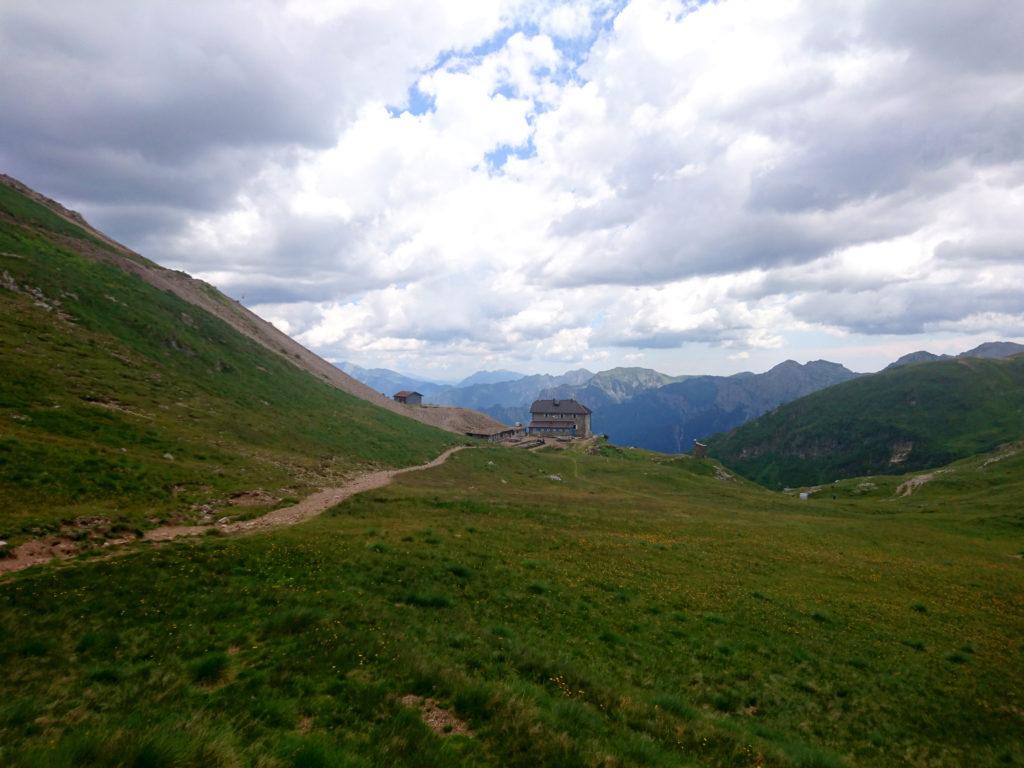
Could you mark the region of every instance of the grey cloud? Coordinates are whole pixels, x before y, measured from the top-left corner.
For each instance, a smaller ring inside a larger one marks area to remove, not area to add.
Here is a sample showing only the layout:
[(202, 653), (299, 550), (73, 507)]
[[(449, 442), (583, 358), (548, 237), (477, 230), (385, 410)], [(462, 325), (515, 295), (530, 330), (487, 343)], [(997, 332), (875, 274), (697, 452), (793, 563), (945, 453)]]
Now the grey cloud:
[[(111, 215), (93, 222), (131, 244), (144, 220), (112, 206), (165, 206), (183, 221), (191, 212), (216, 212), (232, 204), (241, 188), (269, 161), (288, 165), (291, 150), (331, 146), (341, 127), (368, 98), (401, 102), (413, 72), (434, 60), (436, 41), (424, 33), (434, 21), (429, 8), (413, 8), (398, 17), (372, 7), (354, 9), (334, 22), (314, 26), (286, 15), (283, 5), (272, 0), (193, 3), (186, 8), (168, 0), (79, 3), (69, 1), (40, 4), (3, 4), (0, 8), (0, 103), (18, 107), (0, 110), (0, 161), (5, 171), (70, 204)], [(117, 225), (130, 219), (134, 225), (120, 231)]]
[(817, 292), (797, 297), (790, 305), (794, 317), (810, 322), (836, 326), (853, 332), (867, 334), (919, 334), (940, 326), (952, 324), (981, 313), (1024, 317), (1024, 294), (1016, 286), (990, 287), (966, 285), (957, 286), (915, 283), (866, 292)]
[[(545, 279), (561, 286), (582, 286), (592, 284), (645, 285), (660, 284), (687, 277), (733, 273), (759, 267), (774, 268), (808, 263), (840, 247), (875, 241), (915, 230), (920, 220), (906, 211), (897, 216), (881, 214), (864, 222), (863, 216), (839, 214), (825, 222), (801, 215), (773, 215), (724, 209), (710, 191), (706, 199), (700, 194), (673, 195), (656, 184), (652, 188), (645, 217), (589, 242), (588, 256), (568, 266), (557, 256), (545, 266)], [(565, 222), (559, 234), (581, 234), (569, 226), (584, 221), (592, 227), (601, 220), (602, 207), (575, 221)], [(665, 201), (676, 196), (675, 211), (668, 210)], [(610, 207), (616, 217), (614, 202)]]
[(876, 0), (869, 5), (865, 18), (863, 36), (870, 40), (879, 40), (927, 60), (930, 66), (957, 73), (969, 70), (981, 73), (1020, 71), (1024, 68), (1024, 59), (1021, 55), (1021, 41), (1024, 37), (1024, 4), (999, 0), (946, 0), (938, 5), (928, 0), (902, 0), (895, 2)]
[(659, 331), (636, 329), (627, 334), (596, 334), (592, 342), (598, 346), (644, 349), (675, 349), (690, 343), (703, 343), (718, 344), (742, 339), (750, 329), (748, 325), (742, 328), (725, 328), (705, 327), (676, 331)]
[(962, 266), (1006, 263), (1024, 265), (1024, 246), (1019, 235), (1009, 235), (1004, 238), (989, 237), (964, 241), (945, 241), (935, 248), (935, 256), (941, 262)]
[(303, 302), (320, 302), (343, 301), (354, 298), (370, 290), (381, 288), (380, 282), (376, 280), (355, 278), (351, 276), (334, 273), (304, 272), (301, 280), (293, 276), (283, 277), (278, 275), (234, 273), (228, 279), (220, 281), (222, 290), (246, 304), (283, 304)]
[[(939, 94), (931, 93), (908, 103), (894, 115), (889, 107), (879, 115), (872, 115), (873, 108), (867, 104), (858, 116), (825, 114), (788, 133), (790, 140), (799, 147), (790, 158), (754, 180), (749, 200), (751, 208), (779, 211), (829, 210), (866, 199), (890, 196), (913, 187), (928, 195), (954, 186), (963, 179), (963, 171), (954, 170), (937, 180), (933, 174), (962, 160), (978, 165), (1008, 163), (1024, 158), (1024, 104), (995, 104), (984, 94), (970, 103), (947, 103)], [(884, 102), (887, 95), (878, 93), (878, 102)]]

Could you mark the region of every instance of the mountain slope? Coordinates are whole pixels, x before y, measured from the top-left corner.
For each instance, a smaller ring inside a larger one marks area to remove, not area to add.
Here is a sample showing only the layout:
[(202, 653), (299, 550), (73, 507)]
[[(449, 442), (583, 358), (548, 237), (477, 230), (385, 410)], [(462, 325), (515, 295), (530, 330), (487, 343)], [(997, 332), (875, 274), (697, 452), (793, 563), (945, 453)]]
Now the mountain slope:
[(899, 473), (938, 466), (991, 448), (1024, 435), (1024, 355), (1006, 359), (966, 357), (900, 367), (841, 384), (797, 400), (710, 442), (710, 452), (739, 473), (771, 487), (819, 484), (857, 475)]
[(125, 247), (89, 226), (81, 216), (8, 176), (0, 174), (0, 189), (4, 189), (7, 218), (21, 224), (38, 226), (43, 221), (49, 238), (72, 249), (77, 255), (109, 265), (133, 274), (160, 291), (167, 291), (215, 316), (269, 351), (341, 390), (393, 412), (459, 434), (472, 430), (483, 430), (500, 427), (493, 419), (469, 411), (414, 408), (406, 407), (341, 371), (212, 286), (185, 273), (164, 268)]
[(785, 361), (763, 374), (740, 374), (728, 377), (696, 376), (640, 393), (628, 400), (596, 411), (593, 418), (593, 431), (608, 434), (612, 442), (667, 452), (689, 452), (694, 440), (716, 432), (730, 429), (762, 414), (774, 407), (809, 393), (855, 377), (854, 373), (835, 363), (816, 361), (801, 365), (793, 361)]
[[(260, 489), (265, 505), (303, 492), (360, 466), (416, 464), (432, 457), (453, 441), (451, 435), (399, 415), (401, 405), (384, 410), (340, 389), (339, 382), (358, 393), (362, 387), (205, 284), (159, 267), (117, 245), (9, 182), (0, 184), (0, 497), (0, 538), (17, 537), (34, 528), (51, 529), (60, 522), (85, 515), (131, 526), (152, 524), (161, 519), (193, 517), (201, 506), (225, 506), (232, 495)], [(276, 335), (286, 340), (273, 352), (264, 345)]]

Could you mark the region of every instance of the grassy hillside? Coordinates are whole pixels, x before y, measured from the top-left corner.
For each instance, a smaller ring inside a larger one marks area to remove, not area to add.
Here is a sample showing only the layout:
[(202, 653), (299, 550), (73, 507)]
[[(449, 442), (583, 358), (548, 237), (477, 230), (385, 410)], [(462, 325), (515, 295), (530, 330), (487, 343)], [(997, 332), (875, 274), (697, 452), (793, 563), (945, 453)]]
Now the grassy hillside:
[(1024, 441), (1004, 445), (991, 452), (970, 457), (939, 468), (897, 476), (879, 475), (848, 479), (812, 489), (810, 495), (823, 499), (831, 497), (864, 500), (897, 509), (915, 509), (926, 513), (951, 504), (955, 510), (973, 517), (981, 513), (999, 515), (1006, 523), (1013, 524), (1020, 521), (1020, 513), (1014, 509), (1015, 500), (1024, 499)]
[[(539, 766), (907, 766), (1024, 766), (1020, 713), (1024, 710), (1024, 531), (1019, 460), (1012, 457), (986, 466), (987, 504), (974, 506), (981, 485), (934, 487), (935, 496), (840, 495), (802, 502), (725, 476), (709, 462), (610, 448), (590, 454), (485, 448), (461, 452), (442, 467), (355, 498), (310, 523), (269, 535), (179, 543), (111, 560), (71, 563), (26, 571), (0, 584), (0, 764), (15, 766)], [(434, 735), (403, 696), (429, 696), (470, 728), (470, 735)]]
[(809, 485), (831, 482), (836, 479), (872, 474), (893, 474), (939, 466), (1024, 436), (1024, 356), (1006, 359), (961, 358), (894, 368), (825, 389), (783, 406), (727, 434), (710, 439), (710, 452), (744, 476), (770, 487)]
[(290, 498), (360, 466), (414, 464), (438, 454), (454, 437), (382, 410), (320, 382), (198, 308), (102, 261), (81, 255), (84, 248), (101, 254), (110, 246), (10, 188), (0, 184), (0, 498), (0, 539), (17, 540), (83, 516), (103, 518), (105, 530), (148, 525), (160, 519), (193, 517), (195, 506), (212, 503), (215, 507), (232, 494), (262, 488), (273, 498)]

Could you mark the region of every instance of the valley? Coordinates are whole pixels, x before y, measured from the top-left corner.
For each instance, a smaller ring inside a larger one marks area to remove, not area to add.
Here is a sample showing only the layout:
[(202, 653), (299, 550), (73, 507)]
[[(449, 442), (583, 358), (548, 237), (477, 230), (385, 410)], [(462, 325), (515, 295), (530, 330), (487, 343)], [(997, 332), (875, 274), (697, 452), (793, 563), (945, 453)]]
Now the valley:
[[(514, 378), (501, 371), (434, 391), (469, 393), (455, 406), (401, 406), (301, 348), (298, 352), (213, 289), (134, 256), (52, 202), (7, 183), (0, 188), (0, 633), (0, 764), (21, 768), (99, 766), (730, 766), (814, 768), (1023, 764), (1024, 658), (1024, 458), (1018, 414), (1020, 357), (924, 361), (863, 377), (828, 361), (783, 363), (763, 374), (669, 377), (642, 368)], [(608, 414), (677, 450), (694, 434), (745, 425), (710, 442), (716, 460), (623, 446), (601, 438), (525, 449), (489, 444), (459, 431), (488, 418), (471, 410), (502, 390), (528, 404), (538, 386), (551, 395), (589, 397)], [(845, 444), (856, 450), (881, 423), (899, 426), (913, 443), (899, 464), (838, 462)], [(786, 492), (771, 489), (782, 479), (725, 452), (750, 434), (773, 437), (755, 457), (799, 470)], [(848, 434), (821, 463), (785, 458), (823, 432)]]

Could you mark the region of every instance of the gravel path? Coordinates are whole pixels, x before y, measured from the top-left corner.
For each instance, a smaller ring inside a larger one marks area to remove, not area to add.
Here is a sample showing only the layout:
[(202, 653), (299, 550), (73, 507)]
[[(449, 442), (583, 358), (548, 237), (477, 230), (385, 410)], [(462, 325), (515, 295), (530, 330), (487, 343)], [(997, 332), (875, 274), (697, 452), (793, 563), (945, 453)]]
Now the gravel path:
[[(444, 463), (450, 456), (467, 446), (457, 446), (447, 450), (430, 462), (422, 465), (367, 473), (356, 477), (342, 486), (320, 490), (308, 496), (293, 506), (281, 508), (254, 519), (218, 525), (186, 526), (162, 526), (145, 532), (143, 540), (158, 542), (205, 534), (208, 530), (216, 530), (229, 535), (240, 535), (294, 525), (314, 517), (356, 494), (386, 486), (398, 475), (434, 468)], [(78, 553), (77, 547), (64, 539), (55, 538), (48, 540), (36, 540), (27, 542), (13, 549), (9, 558), (0, 559), (0, 573), (16, 571), (55, 559), (65, 559)], [(128, 543), (137, 539), (123, 539), (109, 544)]]

